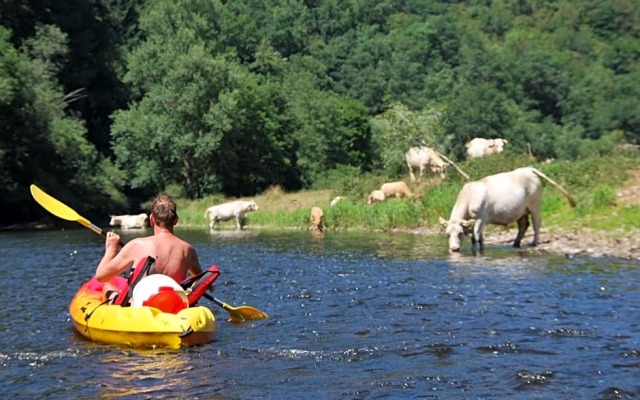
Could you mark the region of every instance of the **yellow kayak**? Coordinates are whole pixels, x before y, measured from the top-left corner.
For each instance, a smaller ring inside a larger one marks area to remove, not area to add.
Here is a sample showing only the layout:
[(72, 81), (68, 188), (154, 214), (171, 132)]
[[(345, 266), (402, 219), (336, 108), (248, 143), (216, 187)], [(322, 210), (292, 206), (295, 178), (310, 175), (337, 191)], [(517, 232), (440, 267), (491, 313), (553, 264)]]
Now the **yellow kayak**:
[(181, 309), (175, 313), (162, 311), (154, 306), (126, 306), (107, 304), (107, 290), (123, 290), (127, 288), (127, 280), (118, 276), (107, 283), (100, 283), (94, 277), (82, 285), (71, 301), (69, 310), (74, 327), (83, 336), (98, 343), (125, 345), (138, 348), (156, 348), (160, 347), (175, 348), (204, 344), (216, 340), (217, 324), (214, 316), (209, 308), (202, 306), (189, 307)]

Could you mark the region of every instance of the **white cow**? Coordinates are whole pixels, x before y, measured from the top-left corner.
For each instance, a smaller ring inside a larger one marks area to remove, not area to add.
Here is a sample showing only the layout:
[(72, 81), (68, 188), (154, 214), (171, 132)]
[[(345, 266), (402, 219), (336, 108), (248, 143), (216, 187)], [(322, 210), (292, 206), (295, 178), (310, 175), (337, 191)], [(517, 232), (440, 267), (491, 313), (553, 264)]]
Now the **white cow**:
[(346, 199), (342, 196), (336, 196), (331, 200), (330, 205), (332, 207), (336, 205), (340, 202)]
[(537, 169), (530, 167), (526, 167), (499, 174), (488, 176), (479, 181), (469, 182), (464, 185), (459, 194), (448, 221), (440, 217), (440, 223), (445, 228), (445, 232), (449, 239), (449, 251), (454, 252), (459, 251), (464, 234), (472, 233), (472, 249), (475, 254), (477, 243), (483, 252), (483, 229), (486, 224), (508, 225), (517, 221), (519, 230), (513, 246), (520, 247), (520, 243), (529, 225), (528, 218), (531, 214), (534, 230), (534, 239), (530, 245), (534, 246), (538, 243), (541, 220), (540, 208), (541, 204), (542, 184), (539, 178), (543, 178), (561, 191), (568, 199), (571, 205), (575, 207), (575, 199), (564, 189)]
[(142, 213), (137, 215), (115, 215), (111, 216), (110, 226), (114, 226), (119, 225), (123, 229), (135, 229), (146, 228), (148, 217), (146, 213)]
[(499, 138), (495, 139), (475, 138), (465, 144), (467, 151), (467, 155), (469, 159), (473, 158), (502, 153), (504, 150), (504, 146), (508, 143), (507, 140)]
[(252, 211), (256, 211), (259, 209), (257, 204), (253, 201), (248, 201), (239, 200), (209, 207), (204, 213), (204, 217), (209, 219), (210, 223), (209, 222), (210, 229), (214, 229), (217, 222), (231, 220), (235, 217), (237, 229), (242, 230), (246, 213)]
[(438, 174), (443, 180), (445, 177), (445, 170), (448, 165), (438, 154), (434, 149), (424, 146), (419, 147), (411, 147), (405, 154), (405, 158), (410, 174), (411, 179), (414, 183), (416, 180), (415, 172), (419, 171), (418, 181), (422, 178), (424, 171), (428, 166), (432, 173)]

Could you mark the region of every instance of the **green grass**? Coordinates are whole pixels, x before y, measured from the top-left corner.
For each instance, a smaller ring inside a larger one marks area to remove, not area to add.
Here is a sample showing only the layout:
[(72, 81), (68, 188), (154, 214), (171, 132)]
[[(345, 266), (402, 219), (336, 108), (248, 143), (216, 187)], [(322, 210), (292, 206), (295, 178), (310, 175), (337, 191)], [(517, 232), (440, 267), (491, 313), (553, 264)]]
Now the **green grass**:
[[(389, 177), (366, 174), (356, 177), (338, 176), (330, 188), (287, 193), (277, 186), (254, 198), (261, 210), (248, 214), (246, 224), (258, 227), (300, 229), (308, 229), (310, 210), (314, 205), (324, 210), (324, 221), (329, 230), (345, 230), (349, 229), (368, 230), (410, 229), (418, 227), (437, 228), (439, 216), (447, 218), (461, 188), (466, 180), (450, 166), (447, 179), (428, 178), (418, 183), (409, 182), (408, 177)], [(531, 165), (539, 169), (566, 189), (576, 198), (578, 205), (572, 209), (565, 197), (551, 185), (544, 184), (542, 211), (544, 227), (559, 227), (571, 229), (590, 228), (601, 230), (626, 230), (640, 228), (640, 206), (618, 204), (616, 192), (629, 177), (627, 171), (638, 169), (638, 156), (614, 156), (569, 162), (563, 161), (546, 164), (537, 164), (528, 157), (503, 154), (459, 163), (460, 167), (474, 180), (493, 174)], [(209, 206), (234, 199), (225, 199), (220, 196), (212, 196), (193, 201), (182, 200), (178, 202), (181, 226), (206, 226), (208, 222), (202, 215)], [(381, 181), (404, 180), (416, 195), (415, 199), (389, 199), (382, 203), (366, 205), (366, 197)], [(348, 198), (333, 207), (328, 206), (330, 201), (335, 195), (342, 195)], [(222, 222), (219, 229), (235, 229), (235, 221)]]

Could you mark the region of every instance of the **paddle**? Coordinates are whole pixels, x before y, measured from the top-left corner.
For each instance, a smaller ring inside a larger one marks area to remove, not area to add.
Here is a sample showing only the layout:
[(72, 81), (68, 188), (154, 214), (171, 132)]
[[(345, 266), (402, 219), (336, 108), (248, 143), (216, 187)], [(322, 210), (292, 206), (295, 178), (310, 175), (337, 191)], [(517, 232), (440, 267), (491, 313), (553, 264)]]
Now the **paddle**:
[[(105, 234), (102, 229), (93, 224), (75, 211), (63, 203), (49, 195), (34, 184), (30, 186), (31, 193), (34, 198), (41, 206), (54, 215), (62, 219), (70, 221), (74, 221), (90, 229), (96, 233), (104, 236)], [(119, 245), (123, 246), (124, 245), (121, 241)]]
[(212, 301), (219, 306), (226, 310), (229, 314), (229, 322), (242, 322), (246, 320), (255, 320), (268, 318), (267, 314), (253, 307), (249, 306), (244, 306), (234, 307), (215, 298), (207, 293), (204, 293), (203, 296)]
[[(106, 233), (100, 228), (90, 222), (68, 206), (46, 193), (34, 184), (31, 184), (30, 190), (33, 197), (40, 205), (52, 214), (62, 219), (76, 222), (98, 234), (106, 237)], [(234, 307), (227, 304), (206, 293), (203, 295), (205, 297), (224, 309), (229, 313), (230, 317), (229, 322), (242, 322), (246, 320), (255, 320), (268, 318), (267, 314), (253, 307), (247, 306)], [(121, 240), (119, 245), (124, 246)]]

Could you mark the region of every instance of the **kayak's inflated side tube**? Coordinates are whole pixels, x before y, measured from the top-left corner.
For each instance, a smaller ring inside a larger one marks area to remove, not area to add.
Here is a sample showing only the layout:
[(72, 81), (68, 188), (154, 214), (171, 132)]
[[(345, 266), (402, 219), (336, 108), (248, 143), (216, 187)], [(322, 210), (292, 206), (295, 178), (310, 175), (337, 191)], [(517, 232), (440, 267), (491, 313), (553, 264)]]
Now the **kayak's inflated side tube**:
[(124, 307), (106, 303), (106, 293), (110, 290), (120, 290), (126, 287), (127, 283), (125, 279), (118, 276), (106, 283), (100, 283), (94, 278), (82, 285), (70, 303), (69, 310), (74, 326), (79, 333), (90, 340), (102, 343), (127, 345), (133, 347), (165, 347), (176, 348), (207, 343), (216, 339), (217, 325), (214, 315), (209, 308), (201, 306), (185, 308), (175, 313), (162, 312), (159, 308), (149, 306), (133, 307)]

